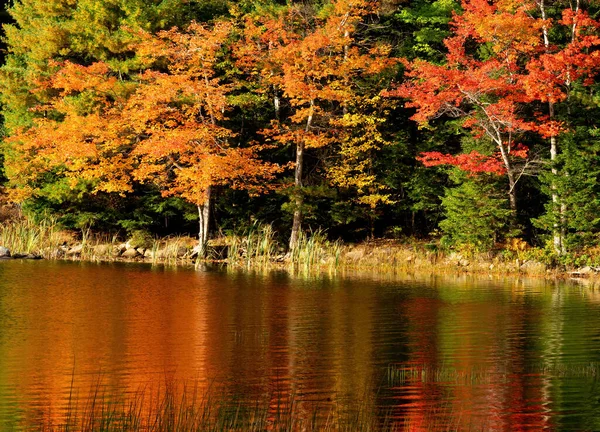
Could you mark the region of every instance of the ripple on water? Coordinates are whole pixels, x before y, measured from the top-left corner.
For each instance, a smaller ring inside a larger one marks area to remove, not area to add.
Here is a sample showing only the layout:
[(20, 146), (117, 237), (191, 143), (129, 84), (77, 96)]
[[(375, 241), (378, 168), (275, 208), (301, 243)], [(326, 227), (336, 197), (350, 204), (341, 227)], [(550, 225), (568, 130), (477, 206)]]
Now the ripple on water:
[(212, 399), (250, 405), (260, 402), (271, 410), (281, 402), (294, 400), (307, 418), (313, 410), (357, 409), (415, 430), (596, 429), (600, 403), (600, 299), (580, 287), (537, 281), (479, 279), (465, 276), (437, 277), (400, 276), (394, 280), (316, 278), (304, 281), (281, 274), (261, 276), (238, 273), (155, 270), (145, 266), (36, 262), (1, 262), (0, 267), (0, 418), (13, 423), (23, 418), (43, 422), (59, 421), (76, 394), (79, 406), (87, 405), (99, 395), (155, 402), (170, 391), (210, 394)]

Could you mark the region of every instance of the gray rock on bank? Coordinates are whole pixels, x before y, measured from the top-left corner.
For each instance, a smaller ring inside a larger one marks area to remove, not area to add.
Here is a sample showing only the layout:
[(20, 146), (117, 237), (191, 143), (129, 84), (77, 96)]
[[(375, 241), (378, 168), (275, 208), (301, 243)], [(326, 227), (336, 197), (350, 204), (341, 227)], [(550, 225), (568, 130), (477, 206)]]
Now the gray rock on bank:
[(11, 258), (11, 253), (9, 249), (5, 247), (1, 246), (0, 247), (0, 259), (6, 259)]
[(121, 257), (126, 258), (134, 258), (140, 255), (138, 251), (137, 250), (133, 248), (128, 248), (130, 249), (126, 249), (121, 255)]
[(83, 250), (83, 244), (77, 244), (66, 251), (66, 255), (69, 256), (76, 256), (81, 254)]

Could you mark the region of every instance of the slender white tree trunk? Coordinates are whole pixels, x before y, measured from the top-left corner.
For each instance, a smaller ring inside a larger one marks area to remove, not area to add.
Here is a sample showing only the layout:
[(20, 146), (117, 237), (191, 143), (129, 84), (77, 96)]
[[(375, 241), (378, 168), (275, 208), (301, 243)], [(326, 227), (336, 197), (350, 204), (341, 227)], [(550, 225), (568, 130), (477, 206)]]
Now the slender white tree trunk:
[(201, 257), (205, 257), (206, 253), (206, 248), (208, 240), (210, 214), (211, 192), (211, 188), (209, 187), (206, 192), (206, 199), (204, 203), (197, 206), (199, 218), (199, 234), (198, 255)]
[[(558, 154), (558, 144), (556, 136), (550, 137), (550, 159), (553, 166), (551, 171), (553, 176), (550, 186), (553, 212), (558, 218), (553, 225), (553, 246), (556, 253), (561, 254), (567, 253), (564, 242), (565, 234), (565, 220), (566, 206), (561, 201), (557, 191), (556, 183), (556, 179), (558, 175), (558, 170), (554, 167)], [(545, 25), (542, 27), (543, 41), (546, 52), (549, 52), (550, 44), (548, 34), (548, 29)], [(542, 19), (545, 20), (547, 19), (544, 0), (538, 0), (538, 5), (540, 9)], [(555, 118), (555, 111), (553, 102), (548, 102), (549, 116), (551, 120)], [(579, 6), (579, 0), (577, 0), (577, 9)], [(573, 27), (573, 32), (576, 30)]]

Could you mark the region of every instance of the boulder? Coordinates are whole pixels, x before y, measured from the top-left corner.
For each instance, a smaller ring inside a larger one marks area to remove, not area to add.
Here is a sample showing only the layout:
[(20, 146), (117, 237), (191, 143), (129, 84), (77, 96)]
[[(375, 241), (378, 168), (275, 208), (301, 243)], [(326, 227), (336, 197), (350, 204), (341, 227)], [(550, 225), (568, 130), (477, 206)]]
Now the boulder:
[(571, 276), (576, 277), (588, 276), (592, 274), (597, 273), (598, 269), (593, 267), (587, 266), (586, 266), (571, 272), (570, 273)]
[(72, 247), (67, 251), (66, 250), (66, 255), (69, 256), (80, 255), (83, 249), (83, 244), (79, 244)]
[(545, 273), (546, 269), (546, 265), (542, 263), (535, 261), (530, 260), (526, 260), (519, 266), (519, 270), (523, 272), (530, 273)]
[(11, 257), (11, 253), (9, 249), (5, 247), (1, 246), (0, 247), (0, 258), (7, 258)]
[(112, 256), (118, 255), (117, 247), (110, 244), (100, 244), (93, 247), (94, 254), (97, 256), (103, 257)]
[(139, 254), (139, 253), (136, 249), (130, 248), (128, 249), (126, 249), (121, 255), (121, 257), (126, 258), (134, 258), (138, 256)]
[(589, 266), (585, 266), (585, 267), (578, 269), (579, 273), (584, 274), (590, 274), (595, 272), (593, 268)]

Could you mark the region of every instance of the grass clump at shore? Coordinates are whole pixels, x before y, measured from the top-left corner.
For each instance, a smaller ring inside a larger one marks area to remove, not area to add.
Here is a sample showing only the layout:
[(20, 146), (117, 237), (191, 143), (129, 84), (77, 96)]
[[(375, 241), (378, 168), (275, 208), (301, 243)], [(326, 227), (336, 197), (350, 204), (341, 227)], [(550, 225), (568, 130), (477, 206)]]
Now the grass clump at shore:
[(251, 266), (257, 264), (263, 266), (267, 266), (273, 261), (277, 259), (281, 247), (276, 238), (276, 234), (271, 225), (266, 225), (254, 224), (238, 235), (231, 235), (226, 237), (224, 246), (227, 246), (227, 259), (229, 264), (238, 265)]
[(52, 252), (58, 250), (65, 241), (70, 240), (69, 236), (62, 230), (56, 220), (51, 218), (41, 220), (40, 222), (35, 222), (28, 218), (17, 218), (19, 219), (6, 220), (0, 224), (0, 246), (3, 246), (14, 252), (22, 254), (35, 254), (50, 258), (57, 257)]

